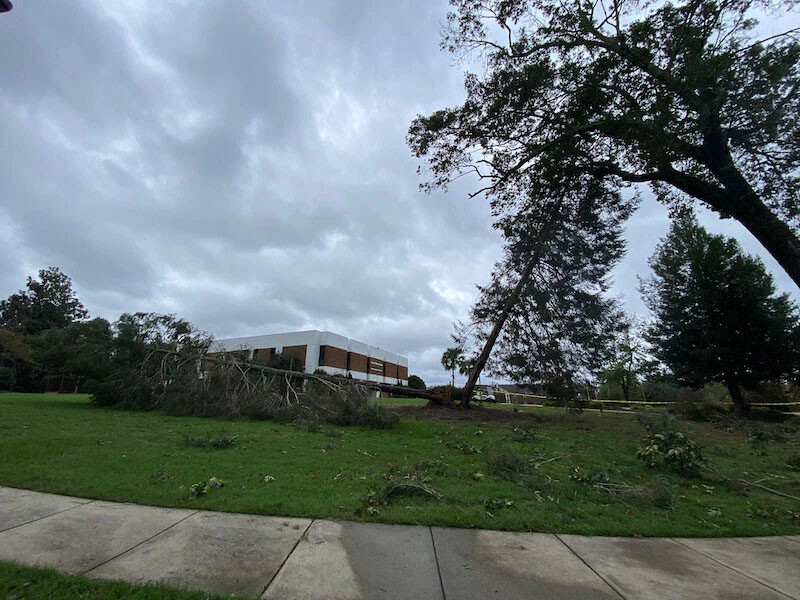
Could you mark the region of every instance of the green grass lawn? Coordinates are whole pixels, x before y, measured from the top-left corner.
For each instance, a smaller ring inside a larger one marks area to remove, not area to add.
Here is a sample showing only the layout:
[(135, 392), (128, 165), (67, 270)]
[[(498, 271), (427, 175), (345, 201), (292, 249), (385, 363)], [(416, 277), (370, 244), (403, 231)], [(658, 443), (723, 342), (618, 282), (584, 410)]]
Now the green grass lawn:
[(210, 595), (206, 593), (185, 591), (158, 585), (135, 586), (124, 582), (94, 580), (85, 577), (60, 574), (52, 570), (27, 567), (0, 561), (0, 598), (22, 600), (61, 600), (78, 598), (88, 600), (218, 600), (232, 597)]
[[(558, 409), (516, 413), (470, 411), (470, 417), (488, 422), (455, 420), (459, 411), (440, 411), (445, 418), (405, 418), (391, 431), (323, 426), (319, 432), (292, 425), (265, 421), (172, 417), (153, 412), (135, 412), (96, 407), (84, 396), (0, 394), (0, 484), (63, 494), (164, 506), (303, 517), (326, 517), (383, 522), (608, 535), (693, 536), (800, 534), (800, 503), (755, 489), (748, 490), (704, 477), (690, 477), (650, 470), (635, 455), (644, 431), (633, 415), (610, 413), (567, 414)], [(800, 490), (800, 473), (786, 464), (800, 453), (798, 425), (755, 425), (758, 441), (748, 442), (753, 425), (721, 428), (687, 422), (681, 425), (701, 446), (710, 464), (729, 477), (745, 478), (796, 496)], [(396, 496), (387, 504), (369, 505), (370, 492), (381, 492), (390, 476), (402, 478), (413, 473), (443, 495), (441, 500), (420, 496)], [(508, 449), (542, 465), (522, 484), (492, 475), (487, 463), (497, 449)], [(662, 490), (657, 497), (613, 497), (592, 488), (592, 478)], [(190, 486), (213, 477), (223, 480), (224, 486), (199, 497), (190, 497)], [(228, 448), (203, 447), (203, 441), (238, 436)], [(413, 416), (433, 412), (420, 406), (394, 409)], [(527, 437), (512, 432), (514, 426), (532, 427)], [(780, 434), (782, 441), (762, 441)]]
[(422, 406), (426, 405), (428, 401), (422, 398), (375, 398), (375, 403), (385, 406)]

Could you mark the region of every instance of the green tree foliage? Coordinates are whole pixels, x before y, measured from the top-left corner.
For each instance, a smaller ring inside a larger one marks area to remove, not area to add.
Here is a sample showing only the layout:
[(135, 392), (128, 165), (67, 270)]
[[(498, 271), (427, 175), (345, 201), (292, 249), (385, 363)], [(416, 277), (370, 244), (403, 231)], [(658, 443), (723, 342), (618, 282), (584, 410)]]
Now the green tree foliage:
[(65, 327), (49, 329), (29, 338), (36, 360), (46, 371), (49, 377), (65, 378), (79, 383), (86, 380), (101, 380), (110, 375), (111, 363), (112, 337), (111, 326), (105, 319), (96, 318), (89, 321), (73, 323)]
[[(173, 364), (205, 354), (212, 342), (212, 338), (194, 327), (190, 322), (171, 315), (138, 312), (133, 314), (123, 314), (115, 323), (113, 329), (114, 335), (111, 343), (110, 374), (98, 387), (93, 397), (94, 401), (102, 405), (118, 405), (131, 408), (153, 408), (154, 396), (164, 390), (154, 390), (147, 380), (155, 377), (158, 371)], [(155, 348), (172, 351), (176, 355), (166, 355), (152, 352)], [(200, 365), (197, 365), (197, 377), (200, 373)]]
[[(609, 333), (615, 329), (620, 317), (616, 302), (606, 297), (608, 272), (624, 253), (620, 227), (631, 208), (615, 191), (591, 181), (564, 179), (557, 197), (546, 203), (530, 200), (524, 214), (501, 220), (506, 246), (504, 257), (495, 267), (490, 284), (479, 288), (480, 295), (470, 314), (469, 324), (458, 327), (457, 341), (471, 345), (468, 337), (485, 346), (504, 310), (508, 318), (498, 338), (489, 365), (493, 374), (521, 384), (551, 384), (569, 391), (576, 384), (588, 381), (608, 360)], [(554, 223), (554, 215), (568, 215), (567, 219)], [(517, 296), (512, 303), (507, 302), (515, 292)]]
[(137, 364), (146, 358), (153, 347), (186, 353), (191, 352), (198, 354), (204, 353), (211, 344), (212, 338), (199, 330), (189, 321), (166, 314), (137, 312), (133, 314), (123, 314), (114, 324), (115, 333), (113, 347), (113, 356), (115, 363), (123, 365)]
[(408, 387), (414, 389), (426, 390), (426, 385), (424, 381), (420, 377), (416, 375), (410, 375), (408, 379)]
[(431, 174), (426, 189), (442, 186), (465, 174), (476, 174), (497, 215), (524, 214), (526, 202), (556, 198), (564, 179), (593, 180), (615, 191), (634, 184), (648, 184), (659, 199), (671, 206), (697, 201), (744, 224), (800, 286), (800, 201), (800, 117), (800, 44), (795, 35), (773, 35), (760, 41), (754, 35), (758, 11), (781, 11), (795, 2), (774, 5), (754, 0), (685, 0), (674, 2), (515, 0), (453, 0), (441, 47), (454, 53), (480, 58), (479, 74), (466, 73), (466, 100), (462, 105), (415, 118), (407, 137), (415, 156), (427, 158)]
[(33, 354), (33, 350), (22, 335), (7, 329), (0, 328), (0, 390), (16, 390), (18, 385), (25, 374), (30, 372), (35, 368)]
[(460, 374), (464, 376), (469, 376), (472, 370), (474, 369), (478, 359), (474, 356), (467, 357), (462, 355), (458, 361), (458, 369)]
[(649, 262), (654, 274), (642, 284), (642, 296), (655, 318), (649, 334), (656, 355), (674, 374), (680, 382), (696, 388), (713, 381), (724, 383), (730, 392), (737, 414), (747, 413), (748, 407), (740, 388), (751, 388), (760, 382), (779, 378), (800, 376), (800, 322), (797, 308), (786, 294), (776, 295), (772, 276), (768, 274), (760, 260), (744, 254), (736, 241), (706, 232), (691, 215), (684, 215), (673, 223), (668, 235), (661, 242)]
[(600, 380), (605, 390), (618, 389), (626, 401), (630, 401), (633, 390), (639, 387), (641, 382), (640, 378), (648, 374), (651, 370), (652, 360), (647, 351), (647, 345), (644, 335), (643, 323), (631, 318), (625, 318), (612, 344), (613, 359), (611, 365), (602, 371), (600, 375)]
[(463, 350), (459, 347), (452, 347), (445, 350), (441, 358), (442, 367), (447, 371), (451, 371), (451, 385), (454, 386), (454, 381), (455, 371), (463, 354)]
[(86, 318), (88, 314), (74, 292), (70, 278), (56, 267), (39, 270), (38, 279), (28, 277), (26, 288), (0, 302), (0, 327), (24, 334), (31, 335), (53, 328), (63, 327)]

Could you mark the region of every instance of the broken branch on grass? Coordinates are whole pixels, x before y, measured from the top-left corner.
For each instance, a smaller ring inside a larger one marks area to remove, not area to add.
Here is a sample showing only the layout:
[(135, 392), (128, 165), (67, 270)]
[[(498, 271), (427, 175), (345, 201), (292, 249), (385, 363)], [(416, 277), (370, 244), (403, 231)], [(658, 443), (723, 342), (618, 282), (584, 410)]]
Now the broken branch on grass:
[(537, 469), (545, 464), (559, 460), (565, 457), (563, 456), (557, 456), (534, 464), (534, 468), (536, 468)]

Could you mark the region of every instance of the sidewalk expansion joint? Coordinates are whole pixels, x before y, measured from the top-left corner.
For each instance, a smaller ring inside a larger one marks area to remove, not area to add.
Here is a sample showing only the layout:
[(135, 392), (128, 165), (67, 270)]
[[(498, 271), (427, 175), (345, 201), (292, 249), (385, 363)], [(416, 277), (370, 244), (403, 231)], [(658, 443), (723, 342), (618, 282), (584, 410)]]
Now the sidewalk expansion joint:
[(437, 572), (439, 579), (441, 590), (443, 600), (447, 600), (440, 568), (437, 550), (433, 533), (432, 526), (428, 526), (429, 531), (431, 538), (432, 545), (434, 553), (435, 563), (436, 561)]
[(798, 600), (798, 599), (788, 595), (780, 590), (779, 590), (764, 582), (746, 574), (731, 566), (697, 549), (687, 545), (675, 538), (668, 538), (673, 541), (690, 550), (724, 567), (756, 583), (792, 600)]
[(264, 595), (290, 558), (301, 541), (306, 537), (309, 530), (317, 519), (312, 518), (309, 524), (299, 537), (286, 557), (267, 583), (259, 596), (260, 599)]
[(195, 515), (200, 511), (195, 510), (188, 515), (182, 518), (155, 534), (112, 557), (88, 569), (81, 574), (86, 575), (92, 571), (99, 568), (150, 541)]
[(553, 534), (556, 539), (557, 539), (575, 556), (588, 568), (615, 593), (624, 600), (628, 600), (619, 589), (597, 571), (557, 534)]
[(95, 502), (95, 500), (91, 500), (83, 503), (76, 504), (76, 505), (53, 513), (10, 527), (4, 529), (0, 529), (0, 533), (6, 532), (21, 527), (61, 514), (75, 509), (84, 506), (86, 506)]

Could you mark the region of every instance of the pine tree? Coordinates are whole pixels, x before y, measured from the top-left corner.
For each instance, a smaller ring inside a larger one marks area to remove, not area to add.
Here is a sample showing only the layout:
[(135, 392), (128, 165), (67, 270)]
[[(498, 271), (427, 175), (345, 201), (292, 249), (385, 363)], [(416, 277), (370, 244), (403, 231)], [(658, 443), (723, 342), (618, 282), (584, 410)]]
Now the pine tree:
[(742, 388), (748, 389), (763, 381), (798, 376), (800, 367), (800, 324), (797, 308), (786, 294), (776, 295), (773, 279), (759, 259), (745, 254), (735, 240), (710, 234), (689, 214), (676, 219), (649, 262), (654, 274), (642, 283), (642, 297), (656, 318), (648, 336), (654, 347), (654, 353), (682, 383), (696, 388), (710, 382), (722, 382), (728, 387), (737, 415), (747, 414), (749, 408), (742, 394)]

